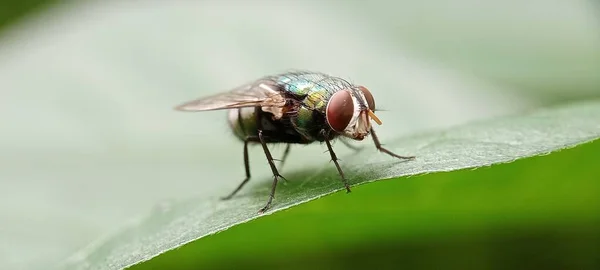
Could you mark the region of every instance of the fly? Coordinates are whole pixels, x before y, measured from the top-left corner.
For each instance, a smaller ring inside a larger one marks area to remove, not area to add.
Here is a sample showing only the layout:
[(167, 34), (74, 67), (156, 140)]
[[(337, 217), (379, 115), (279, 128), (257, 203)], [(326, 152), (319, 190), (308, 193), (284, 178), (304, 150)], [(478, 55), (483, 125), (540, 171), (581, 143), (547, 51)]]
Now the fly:
[(228, 121), (233, 133), (244, 143), (243, 154), (246, 178), (223, 200), (231, 199), (250, 179), (248, 144), (260, 144), (273, 174), (273, 181), (269, 197), (264, 207), (258, 213), (264, 213), (271, 205), (279, 179), (286, 179), (279, 173), (267, 144), (280, 143), (287, 144), (281, 163), (285, 162), (292, 144), (309, 144), (315, 142), (325, 142), (331, 158), (335, 165), (347, 192), (352, 191), (338, 161), (330, 141), (341, 136), (359, 141), (371, 134), (376, 149), (393, 157), (401, 159), (414, 159), (414, 156), (400, 156), (383, 147), (371, 125), (371, 120), (381, 126), (381, 121), (375, 114), (375, 101), (372, 94), (366, 87), (352, 84), (341, 78), (317, 72), (295, 71), (274, 75), (266, 76), (226, 92), (190, 101), (175, 107), (180, 111), (190, 111), (229, 110)]

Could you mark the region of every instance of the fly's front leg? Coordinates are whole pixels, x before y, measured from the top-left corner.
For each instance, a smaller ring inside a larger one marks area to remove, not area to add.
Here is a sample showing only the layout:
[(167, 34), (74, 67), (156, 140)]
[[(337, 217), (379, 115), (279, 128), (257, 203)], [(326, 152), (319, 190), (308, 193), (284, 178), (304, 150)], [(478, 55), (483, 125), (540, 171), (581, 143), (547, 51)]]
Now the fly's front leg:
[(240, 191), (243, 186), (249, 181), (251, 176), (250, 172), (249, 163), (248, 150), (248, 146), (249, 142), (258, 142), (260, 141), (258, 137), (256, 136), (248, 136), (244, 141), (243, 157), (244, 161), (246, 176), (246, 177), (238, 186), (234, 191), (227, 196), (226, 196), (220, 199), (225, 200), (227, 200), (232, 198), (236, 193)]
[(398, 155), (383, 147), (378, 138), (373, 128), (371, 128), (370, 132), (376, 147), (379, 151), (385, 153), (389, 155), (397, 158), (402, 159), (410, 160), (415, 159), (415, 156), (402, 156)]
[(258, 131), (259, 136), (259, 140), (263, 148), (265, 155), (270, 166), (273, 174), (273, 181), (271, 190), (268, 201), (267, 202), (265, 206), (259, 210), (259, 213), (264, 213), (270, 206), (274, 197), (275, 192), (277, 184), (279, 178), (285, 179), (284, 177), (280, 175), (274, 163), (274, 161), (270, 152), (266, 144), (262, 129)]
[(335, 153), (332, 148), (331, 144), (328, 138), (327, 139), (326, 137), (325, 142), (327, 146), (329, 154), (330, 152), (331, 159), (334, 163), (341, 177), (341, 179), (347, 191), (347, 193), (350, 193), (351, 191), (350, 187), (346, 178), (338, 162), (338, 159)]

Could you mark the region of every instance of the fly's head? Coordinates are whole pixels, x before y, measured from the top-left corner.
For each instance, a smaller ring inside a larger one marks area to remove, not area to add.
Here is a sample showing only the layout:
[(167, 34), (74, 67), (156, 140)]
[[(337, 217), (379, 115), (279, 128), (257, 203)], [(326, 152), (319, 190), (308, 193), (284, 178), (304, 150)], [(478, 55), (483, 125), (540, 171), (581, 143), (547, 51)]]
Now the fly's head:
[(371, 126), (371, 119), (380, 125), (381, 121), (374, 115), (375, 105), (374, 98), (368, 89), (364, 86), (360, 86), (355, 89), (344, 89), (333, 94), (330, 98), (327, 105), (325, 114), (328, 125), (335, 131), (344, 136), (357, 140), (363, 140), (366, 136), (370, 134)]

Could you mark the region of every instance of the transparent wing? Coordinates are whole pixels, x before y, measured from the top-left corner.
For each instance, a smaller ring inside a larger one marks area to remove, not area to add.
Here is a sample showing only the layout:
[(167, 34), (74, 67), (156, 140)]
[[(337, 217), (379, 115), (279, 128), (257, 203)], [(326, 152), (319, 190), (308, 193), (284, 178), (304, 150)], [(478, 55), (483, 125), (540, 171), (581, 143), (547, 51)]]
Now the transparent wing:
[(222, 93), (190, 101), (178, 106), (174, 109), (182, 111), (202, 111), (228, 109), (246, 107), (265, 107), (276, 108), (285, 106), (286, 101), (283, 95), (278, 91), (278, 87), (273, 80), (262, 79), (257, 81), (243, 85), (227, 92)]

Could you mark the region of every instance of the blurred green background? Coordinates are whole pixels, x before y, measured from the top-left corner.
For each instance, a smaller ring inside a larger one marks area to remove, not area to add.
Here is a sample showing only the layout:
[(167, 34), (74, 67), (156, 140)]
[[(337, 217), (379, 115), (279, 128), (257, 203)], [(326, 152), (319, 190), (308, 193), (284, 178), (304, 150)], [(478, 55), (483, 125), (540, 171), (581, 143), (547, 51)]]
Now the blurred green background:
[[(289, 68), (307, 68), (333, 73), (369, 85), (388, 112), (382, 112), (381, 140), (435, 128), (444, 128), (483, 118), (515, 113), (543, 106), (600, 97), (600, 8), (594, 1), (454, 1), (445, 5), (435, 1), (348, 1), (277, 3), (267, 0), (248, 3), (233, 0), (185, 2), (90, 1), (2, 1), (0, 8), (0, 107), (3, 135), (0, 141), (0, 206), (0, 269), (39, 269), (62, 262), (93, 242), (164, 201), (179, 198), (219, 195), (236, 184), (241, 173), (240, 145), (222, 137), (227, 127), (220, 112), (192, 116), (173, 114), (169, 109), (178, 102), (231, 87), (249, 79)], [(400, 265), (405, 268), (430, 268), (451, 265), (462, 268), (591, 268), (599, 266), (598, 227), (598, 142), (562, 152), (473, 171), (443, 173), (385, 181), (359, 186), (350, 198), (339, 193), (228, 230), (138, 266), (145, 269), (185, 267), (228, 268), (241, 264), (251, 267), (343, 268)], [(314, 159), (315, 147), (295, 151), (290, 169), (309, 169), (324, 162)], [(267, 184), (268, 172), (261, 158), (251, 158), (256, 182)]]
[(5, 30), (6, 26), (18, 20), (28, 14), (36, 11), (42, 9), (48, 5), (49, 5), (56, 1), (40, 0), (32, 0), (20, 1), (2, 0), (2, 8), (0, 11), (0, 29)]

